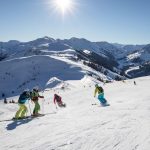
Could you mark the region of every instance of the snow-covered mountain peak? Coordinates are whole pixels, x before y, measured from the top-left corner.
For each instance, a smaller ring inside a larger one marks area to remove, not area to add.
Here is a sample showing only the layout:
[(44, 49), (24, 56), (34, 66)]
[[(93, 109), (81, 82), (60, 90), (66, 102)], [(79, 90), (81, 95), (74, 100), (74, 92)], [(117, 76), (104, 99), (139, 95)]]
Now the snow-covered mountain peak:
[(21, 42), (17, 40), (10, 40), (9, 39), (8, 44), (15, 45), (19, 44)]
[[(46, 37), (39, 38), (35, 40), (27, 42), (21, 42), (12, 40), (8, 42), (0, 42), (0, 60), (7, 60), (16, 58), (29, 56), (36, 55), (40, 55), (51, 54), (55, 52), (58, 56), (61, 50), (63, 52), (62, 53), (66, 50), (71, 49), (77, 52), (73, 55), (77, 56), (73, 58), (72, 56), (68, 59), (81, 59), (84, 61), (89, 61), (91, 62), (87, 65), (93, 64), (92, 67), (97, 68), (96, 64), (100, 66), (102, 66), (113, 71), (115, 70), (113, 68), (120, 70), (116, 72), (122, 72), (122, 76), (127, 68), (128, 69), (131, 64), (134, 65), (135, 61), (141, 63), (141, 59), (144, 62), (149, 60), (149, 45), (132, 45), (112, 44), (105, 41), (97, 42), (92, 42), (86, 39), (73, 37), (70, 39), (65, 39), (63, 40), (50, 38), (52, 37), (44, 36)], [(61, 54), (61, 56), (64, 55), (69, 56), (70, 52), (68, 51), (69, 53)], [(137, 58), (137, 54), (139, 54), (138, 56)], [(134, 56), (136, 56), (135, 58), (134, 60)], [(132, 61), (130, 64), (130, 60)]]

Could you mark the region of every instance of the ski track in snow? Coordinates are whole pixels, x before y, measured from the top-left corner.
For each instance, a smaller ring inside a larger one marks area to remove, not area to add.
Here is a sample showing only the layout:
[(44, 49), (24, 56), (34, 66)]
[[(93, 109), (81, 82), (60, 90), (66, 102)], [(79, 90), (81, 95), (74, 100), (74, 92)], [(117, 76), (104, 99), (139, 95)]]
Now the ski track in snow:
[[(106, 107), (100, 107), (98, 101), (93, 97), (94, 89), (94, 82), (91, 88), (88, 83), (84, 89), (85, 81), (84, 84), (80, 81), (68, 81), (72, 86), (71, 90), (61, 91), (63, 90), (57, 90), (62, 97), (64, 102), (67, 104), (67, 107), (56, 110), (52, 100), (54, 91), (45, 91), (44, 94), (46, 100), (44, 103), (44, 113), (50, 113), (42, 117), (18, 121), (19, 122), (0, 122), (0, 140), (2, 144), (0, 144), (0, 149), (5, 150), (9, 149), (14, 150), (59, 150), (149, 150), (150, 148), (150, 92), (149, 94), (150, 77), (146, 77), (137, 79), (137, 86), (133, 86), (133, 80), (129, 80), (124, 83), (122, 82), (116, 82), (104, 85), (105, 96), (111, 106)], [(4, 104), (0, 101), (0, 114), (1, 120), (4, 119), (13, 117), (18, 108), (16, 104)], [(42, 100), (40, 100), (41, 106), (41, 113), (42, 111)], [(30, 103), (32, 110), (34, 104)], [(97, 103), (98, 105), (90, 105), (93, 103)]]

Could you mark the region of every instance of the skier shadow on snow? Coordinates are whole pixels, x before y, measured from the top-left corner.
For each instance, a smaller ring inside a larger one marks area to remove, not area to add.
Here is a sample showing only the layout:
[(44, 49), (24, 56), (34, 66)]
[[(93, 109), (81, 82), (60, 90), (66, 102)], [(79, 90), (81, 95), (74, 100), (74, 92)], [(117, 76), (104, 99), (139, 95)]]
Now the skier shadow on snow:
[(7, 125), (6, 129), (8, 130), (12, 130), (16, 129), (16, 127), (27, 123), (31, 121), (33, 119), (31, 118), (27, 118), (29, 119), (21, 120), (17, 120), (12, 122)]

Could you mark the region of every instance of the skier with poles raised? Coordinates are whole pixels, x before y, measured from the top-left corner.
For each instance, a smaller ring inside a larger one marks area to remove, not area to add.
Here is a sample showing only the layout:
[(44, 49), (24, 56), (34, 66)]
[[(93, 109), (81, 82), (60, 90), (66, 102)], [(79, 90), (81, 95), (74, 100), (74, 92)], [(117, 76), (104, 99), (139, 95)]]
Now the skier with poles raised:
[(30, 93), (29, 89), (25, 89), (23, 92), (22, 94), (21, 92), (21, 94), (18, 101), (18, 105), (20, 106), (18, 111), (16, 113), (14, 118), (12, 119), (17, 119), (15, 120), (20, 119), (26, 118), (25, 117), (26, 112), (27, 114), (27, 108), (25, 104), (27, 100), (30, 100)]

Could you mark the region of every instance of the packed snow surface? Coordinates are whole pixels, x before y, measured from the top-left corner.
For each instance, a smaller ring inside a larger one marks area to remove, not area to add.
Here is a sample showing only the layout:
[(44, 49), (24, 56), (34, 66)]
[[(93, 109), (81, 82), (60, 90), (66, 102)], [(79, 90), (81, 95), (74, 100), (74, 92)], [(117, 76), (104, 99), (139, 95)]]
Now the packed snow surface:
[[(149, 90), (150, 80), (150, 76), (147, 77), (135, 79), (137, 85), (133, 85), (133, 80), (127, 80), (124, 82), (116, 82), (103, 85), (105, 96), (111, 106), (105, 107), (101, 107), (97, 99), (93, 97), (95, 80), (89, 77), (85, 77), (81, 80), (74, 80), (67, 81), (67, 88), (62, 89), (60, 88), (47, 88), (44, 92), (40, 94), (45, 96), (45, 101), (42, 99), (39, 100), (41, 105), (41, 113), (48, 114), (38, 118), (22, 120), (17, 122), (15, 121), (0, 122), (0, 149), (3, 150), (150, 150), (150, 94)], [(8, 119), (13, 117), (18, 108), (18, 104), (3, 104), (2, 99), (0, 102), (0, 120)], [(56, 109), (53, 103), (53, 98), (54, 92), (62, 96), (62, 100), (67, 104), (67, 108), (60, 108)], [(34, 105), (29, 100), (29, 104), (27, 101), (28, 115), (30, 114), (29, 106), (33, 110)], [(17, 102), (18, 96), (7, 99), (9, 100), (13, 99)], [(97, 103), (97, 105), (93, 105), (91, 104)]]

